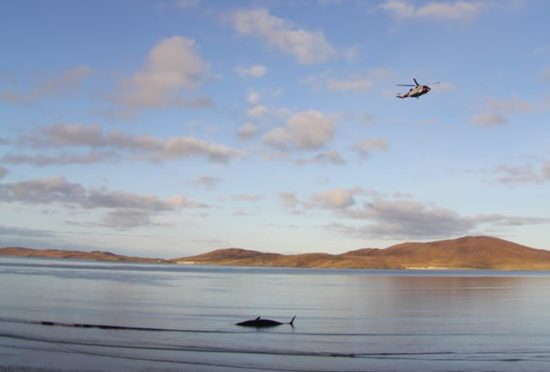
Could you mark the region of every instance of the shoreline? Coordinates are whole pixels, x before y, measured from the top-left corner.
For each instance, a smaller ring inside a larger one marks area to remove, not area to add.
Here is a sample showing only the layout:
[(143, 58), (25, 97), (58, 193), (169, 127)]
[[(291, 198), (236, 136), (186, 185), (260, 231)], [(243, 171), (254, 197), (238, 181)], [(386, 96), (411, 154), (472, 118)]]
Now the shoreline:
[(531, 268), (519, 267), (491, 268), (469, 267), (451, 267), (429, 266), (411, 266), (390, 268), (386, 267), (328, 266), (324, 265), (316, 266), (297, 266), (265, 265), (259, 265), (240, 263), (234, 264), (192, 261), (176, 261), (144, 262), (117, 260), (104, 260), (89, 258), (76, 258), (72, 257), (66, 258), (58, 257), (36, 256), (0, 255), (0, 257), (14, 258), (65, 261), (117, 264), (140, 264), (163, 265), (189, 267), (202, 267), (239, 268), (276, 269), (296, 269), (329, 270), (360, 270), (383, 271), (408, 271), (412, 272), (417, 271), (483, 271), (506, 272), (519, 272), (523, 271), (534, 272), (549, 272), (550, 268)]

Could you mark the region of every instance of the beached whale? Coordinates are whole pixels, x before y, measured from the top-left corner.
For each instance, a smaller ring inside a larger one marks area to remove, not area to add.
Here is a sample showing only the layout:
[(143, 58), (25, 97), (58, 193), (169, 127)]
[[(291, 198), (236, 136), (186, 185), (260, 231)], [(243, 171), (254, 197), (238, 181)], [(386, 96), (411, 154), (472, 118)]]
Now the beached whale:
[(293, 323), (295, 319), (296, 316), (293, 316), (290, 322), (286, 323), (280, 322), (274, 320), (268, 319), (263, 319), (259, 316), (255, 319), (249, 320), (237, 323), (235, 325), (247, 327), (262, 328), (266, 328), (278, 326), (284, 324), (288, 324), (294, 327)]

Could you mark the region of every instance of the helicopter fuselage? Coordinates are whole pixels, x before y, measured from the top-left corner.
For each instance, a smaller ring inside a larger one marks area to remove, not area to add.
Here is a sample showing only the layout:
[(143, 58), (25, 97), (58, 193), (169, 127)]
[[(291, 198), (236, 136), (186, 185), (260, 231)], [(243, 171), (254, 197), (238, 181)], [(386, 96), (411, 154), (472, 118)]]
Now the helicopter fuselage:
[(421, 85), (419, 86), (413, 87), (409, 93), (408, 93), (410, 97), (419, 97), (427, 93), (431, 90), (431, 88), (425, 85)]
[(407, 98), (409, 97), (414, 98), (418, 98), (423, 95), (429, 92), (432, 89), (428, 86), (424, 85), (417, 85), (419, 86), (415, 86), (409, 90), (410, 91), (405, 94), (398, 97), (401, 98)]
[[(417, 82), (416, 79), (413, 79), (415, 85), (401, 84), (397, 84), (400, 86), (411, 86), (410, 90), (407, 93), (403, 94), (397, 94), (398, 99), (399, 98), (418, 98), (423, 95), (428, 93), (432, 89), (427, 85), (422, 85)], [(439, 82), (437, 82), (433, 84), (437, 84)]]

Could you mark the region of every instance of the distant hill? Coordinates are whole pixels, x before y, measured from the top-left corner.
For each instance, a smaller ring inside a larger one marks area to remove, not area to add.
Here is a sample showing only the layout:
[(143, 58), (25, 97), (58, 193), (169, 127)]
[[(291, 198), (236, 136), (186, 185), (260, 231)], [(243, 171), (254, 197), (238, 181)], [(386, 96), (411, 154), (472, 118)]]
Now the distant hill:
[(47, 249), (41, 250), (18, 247), (0, 248), (0, 255), (13, 256), (76, 259), (119, 262), (192, 264), (275, 267), (340, 268), (403, 269), (451, 269), (550, 270), (550, 251), (531, 248), (493, 237), (477, 236), (423, 243), (402, 243), (384, 249), (366, 248), (335, 255), (326, 253), (314, 253), (287, 255), (235, 248), (219, 249), (204, 254), (167, 260), (154, 258), (129, 257), (102, 251), (84, 252), (80, 251)]
[(5, 248), (0, 248), (0, 255), (9, 256), (46, 258), (67, 259), (74, 259), (87, 260), (121, 262), (148, 263), (166, 262), (165, 260), (153, 258), (132, 257), (128, 256), (118, 255), (110, 252), (100, 251), (93, 251), (89, 252), (68, 250), (46, 249), (34, 249), (19, 247), (9, 247)]
[(477, 237), (468, 237), (424, 243), (403, 243), (383, 249), (366, 248), (335, 255), (323, 253), (317, 253), (290, 255), (284, 255), (232, 248), (228, 249), (221, 249), (200, 255), (169, 260), (176, 263), (191, 264), (291, 267), (342, 268), (412, 269), (420, 269), (424, 268), (435, 269), (524, 269), (546, 270), (550, 268), (550, 251), (531, 248), (493, 237), (481, 236)]

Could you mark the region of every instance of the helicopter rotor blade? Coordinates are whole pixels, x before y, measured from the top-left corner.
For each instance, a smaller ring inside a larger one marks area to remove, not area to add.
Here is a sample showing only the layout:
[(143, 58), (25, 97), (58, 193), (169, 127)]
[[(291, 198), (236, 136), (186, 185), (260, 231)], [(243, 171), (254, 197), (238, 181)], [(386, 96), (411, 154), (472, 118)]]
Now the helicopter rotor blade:
[(416, 85), (406, 84), (396, 84), (396, 86), (402, 86), (413, 87)]

